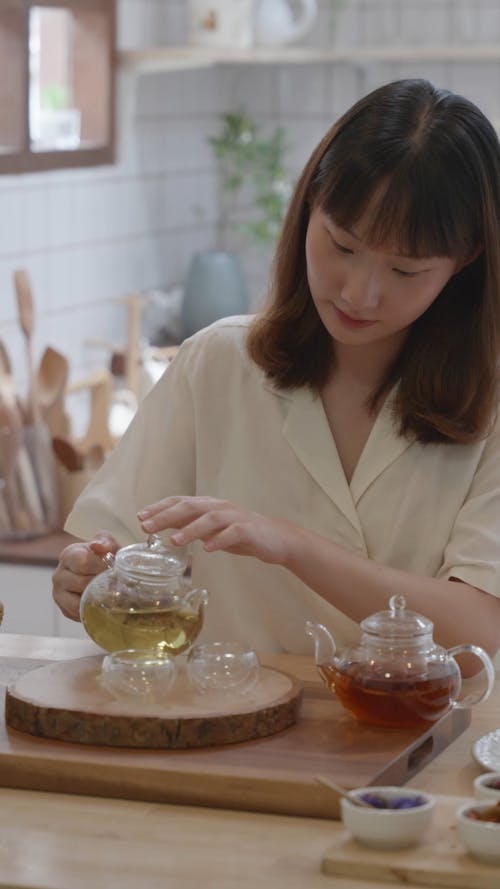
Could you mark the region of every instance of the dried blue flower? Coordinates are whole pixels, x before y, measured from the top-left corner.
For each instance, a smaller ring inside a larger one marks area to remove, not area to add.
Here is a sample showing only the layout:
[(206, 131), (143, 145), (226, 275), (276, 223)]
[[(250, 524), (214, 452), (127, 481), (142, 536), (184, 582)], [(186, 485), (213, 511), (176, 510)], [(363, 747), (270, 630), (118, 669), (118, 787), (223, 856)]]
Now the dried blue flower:
[(361, 795), (362, 800), (375, 808), (382, 809), (388, 809), (395, 810), (412, 808), (425, 804), (425, 799), (421, 796), (405, 796), (395, 797), (388, 800), (382, 796), (377, 794), (366, 793)]

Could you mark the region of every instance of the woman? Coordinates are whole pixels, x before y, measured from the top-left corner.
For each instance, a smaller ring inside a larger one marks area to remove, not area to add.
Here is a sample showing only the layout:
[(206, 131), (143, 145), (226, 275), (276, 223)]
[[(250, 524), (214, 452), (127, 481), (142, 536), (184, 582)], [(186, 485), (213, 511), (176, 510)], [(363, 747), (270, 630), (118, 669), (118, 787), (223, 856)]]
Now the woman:
[(79, 597), (90, 577), (103, 568), (102, 553), (156, 532), (174, 528), (173, 544), (193, 545), (193, 577), (211, 590), (204, 637), (240, 639), (262, 650), (307, 652), (304, 623), (308, 617), (328, 624), (340, 645), (354, 641), (361, 618), (386, 607), (391, 594), (403, 593), (409, 607), (433, 619), (437, 641), (447, 646), (469, 640), (494, 653), (500, 645), (500, 432), (496, 423), (500, 342), (500, 147), (492, 126), (474, 104), (418, 79), (385, 84), (355, 104), (325, 136), (306, 166), (296, 187), (278, 245), (269, 304), (257, 318), (224, 319), (185, 342), (172, 365), (142, 406), (120, 444), (77, 503), (65, 527), (74, 534), (92, 541), (64, 549), (54, 577), (54, 598), (66, 615), (77, 618)]

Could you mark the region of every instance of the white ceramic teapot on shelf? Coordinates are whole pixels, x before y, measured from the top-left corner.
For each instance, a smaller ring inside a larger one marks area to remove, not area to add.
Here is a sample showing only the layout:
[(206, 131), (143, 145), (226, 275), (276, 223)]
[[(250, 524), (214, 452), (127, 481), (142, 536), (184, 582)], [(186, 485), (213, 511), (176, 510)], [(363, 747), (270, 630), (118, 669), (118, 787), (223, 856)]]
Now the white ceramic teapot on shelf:
[(303, 37), (311, 28), (317, 13), (317, 0), (301, 0), (301, 6), (300, 15), (296, 18), (293, 13), (292, 8), (288, 0), (257, 0), (255, 13), (254, 36), (256, 46), (263, 45), (278, 46), (297, 41)]
[(187, 0), (188, 41), (191, 45), (209, 48), (226, 49), (235, 50), (248, 49), (253, 45), (254, 17), (254, 0)]

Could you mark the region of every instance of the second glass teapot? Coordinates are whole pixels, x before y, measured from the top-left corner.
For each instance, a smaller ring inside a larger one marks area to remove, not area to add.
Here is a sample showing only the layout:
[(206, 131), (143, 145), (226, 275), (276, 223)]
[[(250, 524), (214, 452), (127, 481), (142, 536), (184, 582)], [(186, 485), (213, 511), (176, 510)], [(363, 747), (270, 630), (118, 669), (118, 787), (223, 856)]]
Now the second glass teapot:
[(177, 655), (187, 650), (197, 638), (202, 628), (208, 594), (206, 590), (192, 588), (189, 579), (183, 576), (187, 565), (186, 561), (166, 549), (158, 536), (152, 535), (147, 542), (123, 547), (114, 555), (109, 553), (104, 557), (109, 569), (93, 577), (82, 595), (80, 606), (81, 620), (89, 636), (100, 646), (109, 652), (125, 649), (140, 649)]
[[(360, 644), (337, 656), (333, 638), (323, 625), (307, 621), (305, 630), (314, 639), (316, 664), (321, 677), (346, 709), (360, 722), (380, 726), (400, 728), (427, 728), (447, 712), (450, 707), (469, 707), (488, 697), (494, 684), (494, 667), (487, 653), (479, 646), (464, 644), (446, 650), (434, 642), (432, 637), (433, 623), (419, 614), (406, 610), (406, 602), (403, 596), (393, 596), (389, 603), (389, 610), (372, 615), (361, 622), (362, 636)], [(463, 653), (472, 653), (482, 660), (486, 675), (485, 687), (479, 694), (458, 700), (461, 689), (461, 672), (453, 656)]]

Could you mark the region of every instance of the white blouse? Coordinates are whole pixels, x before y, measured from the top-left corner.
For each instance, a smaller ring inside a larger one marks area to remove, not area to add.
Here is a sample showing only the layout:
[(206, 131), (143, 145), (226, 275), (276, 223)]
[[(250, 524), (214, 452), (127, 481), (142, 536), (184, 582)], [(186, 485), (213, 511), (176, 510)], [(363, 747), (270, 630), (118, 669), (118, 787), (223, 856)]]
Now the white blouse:
[[(421, 444), (398, 436), (392, 420), (390, 396), (379, 413), (349, 485), (346, 479), (320, 399), (305, 388), (288, 393), (275, 388), (245, 353), (245, 335), (251, 319), (247, 316), (221, 320), (185, 341), (166, 372), (142, 404), (122, 440), (78, 500), (67, 521), (66, 530), (88, 540), (100, 529), (108, 529), (122, 545), (145, 539), (135, 514), (141, 507), (172, 494), (197, 494), (224, 498), (257, 511), (297, 523), (376, 561), (423, 576), (456, 577), (495, 596), (500, 596), (500, 451), (498, 426), (488, 439), (471, 445)], [(305, 620), (321, 621), (331, 628), (339, 647), (359, 638), (359, 626), (281, 567), (268, 565), (252, 558), (220, 553), (206, 553), (197, 542), (193, 548), (193, 580), (211, 592), (202, 639), (237, 639), (262, 651), (311, 653), (311, 640), (304, 635)]]

